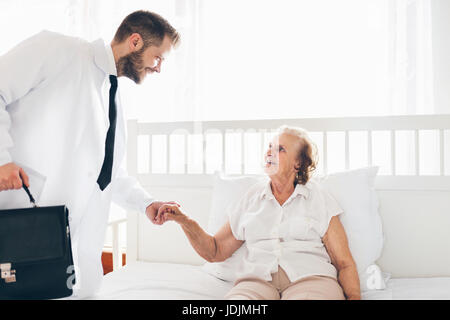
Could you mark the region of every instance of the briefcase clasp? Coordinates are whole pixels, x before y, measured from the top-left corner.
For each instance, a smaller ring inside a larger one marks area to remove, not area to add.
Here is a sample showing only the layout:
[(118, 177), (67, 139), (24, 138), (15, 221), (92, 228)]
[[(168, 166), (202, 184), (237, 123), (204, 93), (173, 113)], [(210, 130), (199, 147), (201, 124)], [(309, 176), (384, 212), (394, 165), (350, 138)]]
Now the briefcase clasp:
[(17, 272), (13, 269), (11, 269), (11, 263), (2, 263), (0, 266), (1, 279), (5, 279), (5, 283), (11, 283), (16, 282), (16, 278), (15, 273)]

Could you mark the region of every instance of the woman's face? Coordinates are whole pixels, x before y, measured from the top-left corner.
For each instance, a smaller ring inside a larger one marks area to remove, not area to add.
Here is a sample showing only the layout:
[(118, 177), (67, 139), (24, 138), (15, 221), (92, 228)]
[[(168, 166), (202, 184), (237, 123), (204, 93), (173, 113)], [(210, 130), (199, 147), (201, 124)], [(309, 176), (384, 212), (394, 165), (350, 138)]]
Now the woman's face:
[(301, 145), (301, 139), (291, 134), (283, 133), (283, 134), (275, 136), (269, 144), (269, 147), (265, 155), (265, 165), (264, 170), (267, 175), (271, 177), (276, 176), (287, 178), (292, 176), (295, 177), (301, 162), (298, 159), (298, 155)]

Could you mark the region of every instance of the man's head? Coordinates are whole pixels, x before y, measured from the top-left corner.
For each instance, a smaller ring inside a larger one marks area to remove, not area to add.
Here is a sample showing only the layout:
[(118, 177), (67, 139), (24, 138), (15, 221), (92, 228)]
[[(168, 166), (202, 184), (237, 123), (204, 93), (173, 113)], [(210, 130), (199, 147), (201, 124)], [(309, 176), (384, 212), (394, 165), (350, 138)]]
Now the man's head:
[(148, 11), (144, 11), (140, 10), (132, 13), (125, 18), (118, 29), (111, 44), (113, 50), (118, 76), (126, 76), (138, 84), (142, 82), (147, 73), (160, 72), (161, 68), (161, 64), (168, 52), (179, 43), (179, 35), (175, 29), (163, 18), (159, 15)]

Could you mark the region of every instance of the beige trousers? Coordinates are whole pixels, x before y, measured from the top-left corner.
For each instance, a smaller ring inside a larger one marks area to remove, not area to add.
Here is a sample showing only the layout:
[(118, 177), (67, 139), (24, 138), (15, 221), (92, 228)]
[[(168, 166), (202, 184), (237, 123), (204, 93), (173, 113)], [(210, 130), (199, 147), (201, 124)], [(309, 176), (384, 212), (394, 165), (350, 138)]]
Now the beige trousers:
[(294, 282), (290, 282), (289, 278), (283, 269), (279, 265), (278, 272), (272, 274), (272, 281), (268, 281), (256, 278), (248, 278), (238, 279), (233, 288), (226, 294), (225, 299), (236, 300), (326, 300), (346, 300), (343, 291), (336, 279), (324, 276), (311, 276)]

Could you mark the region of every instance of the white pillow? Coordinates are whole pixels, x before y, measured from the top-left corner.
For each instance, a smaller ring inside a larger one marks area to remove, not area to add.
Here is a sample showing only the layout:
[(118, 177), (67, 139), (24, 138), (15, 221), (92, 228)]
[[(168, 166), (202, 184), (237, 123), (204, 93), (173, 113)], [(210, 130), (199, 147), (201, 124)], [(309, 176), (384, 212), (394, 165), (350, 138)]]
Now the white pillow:
[(246, 176), (228, 176), (216, 171), (214, 175), (211, 209), (208, 225), (208, 233), (215, 234), (228, 220), (228, 211), (233, 204), (236, 204), (250, 187), (265, 177), (260, 175)]
[[(360, 169), (347, 171), (316, 178), (337, 201), (345, 212), (339, 216), (347, 235), (350, 249), (358, 269), (362, 291), (373, 289), (384, 289), (386, 276), (374, 262), (380, 257), (383, 244), (383, 236), (381, 226), (381, 219), (378, 213), (378, 199), (374, 187), (374, 181), (379, 167), (369, 167)], [(266, 176), (245, 176), (231, 177), (216, 173), (214, 179), (212, 202), (208, 231), (213, 234), (227, 221), (228, 217), (227, 213), (231, 205), (239, 201), (247, 189), (262, 179)], [(240, 262), (247, 251), (245, 244), (224, 262), (216, 263), (206, 263), (203, 269), (221, 279), (229, 281), (235, 281), (235, 275)]]

